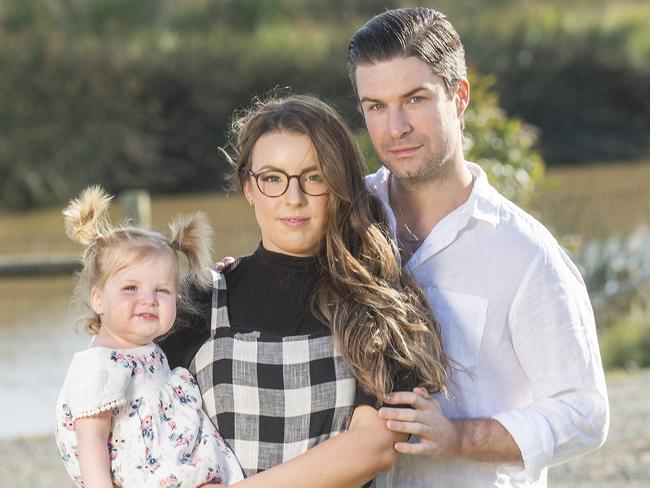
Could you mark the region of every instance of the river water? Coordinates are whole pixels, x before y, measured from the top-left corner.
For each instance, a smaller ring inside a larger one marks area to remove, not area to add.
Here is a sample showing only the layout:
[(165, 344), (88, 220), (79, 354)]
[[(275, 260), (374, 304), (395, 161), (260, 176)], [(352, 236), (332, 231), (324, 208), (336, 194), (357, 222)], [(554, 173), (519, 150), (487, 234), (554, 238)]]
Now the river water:
[(42, 277), (38, 278), (0, 278), (0, 372), (0, 391), (2, 418), (0, 425), (0, 438), (48, 434), (53, 432), (55, 424), (54, 414), (56, 398), (73, 353), (86, 347), (90, 338), (84, 333), (75, 331), (75, 313), (68, 307), (74, 282), (70, 277)]

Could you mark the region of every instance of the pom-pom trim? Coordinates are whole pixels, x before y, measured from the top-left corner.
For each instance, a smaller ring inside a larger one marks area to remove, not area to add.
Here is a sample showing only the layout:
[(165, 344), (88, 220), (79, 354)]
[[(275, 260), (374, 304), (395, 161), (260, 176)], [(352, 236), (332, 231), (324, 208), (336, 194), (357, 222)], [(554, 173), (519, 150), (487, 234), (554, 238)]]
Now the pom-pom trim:
[(77, 414), (73, 416), (73, 421), (81, 418), (86, 418), (94, 416), (106, 411), (116, 409), (123, 406), (127, 403), (126, 399), (116, 399), (105, 403), (99, 407), (94, 409), (88, 410), (84, 410)]

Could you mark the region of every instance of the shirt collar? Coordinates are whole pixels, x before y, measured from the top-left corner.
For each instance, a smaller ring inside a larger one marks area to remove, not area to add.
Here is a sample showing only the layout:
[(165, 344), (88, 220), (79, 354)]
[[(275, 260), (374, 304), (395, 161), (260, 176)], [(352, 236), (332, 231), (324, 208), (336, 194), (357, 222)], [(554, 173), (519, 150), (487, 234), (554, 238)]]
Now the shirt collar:
[(466, 162), (466, 166), (475, 178), (471, 194), (466, 202), (458, 208), (469, 207), (468, 218), (473, 218), (478, 220), (482, 220), (495, 226), (499, 225), (500, 219), (500, 201), (501, 197), (494, 187), (492, 187), (488, 181), (485, 171), (478, 165), (472, 162)]
[[(500, 197), (498, 193), (489, 183), (485, 173), (476, 163), (466, 162), (468, 168), (474, 178), (474, 182), (471, 193), (466, 201), (442, 219), (434, 228), (408, 262), (406, 267), (411, 270), (429, 257), (437, 253), (452, 243), (460, 233), (464, 229), (469, 225), (472, 220), (480, 220), (496, 227), (500, 221)], [(388, 188), (389, 170), (383, 166), (378, 172), (368, 178), (368, 184), (382, 202), (385, 208), (389, 226), (395, 235), (396, 220), (389, 201)]]
[[(499, 194), (489, 183), (485, 171), (477, 164), (466, 161), (465, 164), (475, 179), (469, 198), (449, 215), (454, 215), (454, 220), (464, 220), (463, 226), (465, 226), (471, 218), (484, 221), (496, 226), (500, 223), (499, 202)], [(388, 212), (389, 223), (394, 229), (395, 223), (395, 218), (391, 208), (388, 192), (388, 182), (391, 172), (383, 165), (372, 177), (368, 182), (370, 188), (383, 203)]]

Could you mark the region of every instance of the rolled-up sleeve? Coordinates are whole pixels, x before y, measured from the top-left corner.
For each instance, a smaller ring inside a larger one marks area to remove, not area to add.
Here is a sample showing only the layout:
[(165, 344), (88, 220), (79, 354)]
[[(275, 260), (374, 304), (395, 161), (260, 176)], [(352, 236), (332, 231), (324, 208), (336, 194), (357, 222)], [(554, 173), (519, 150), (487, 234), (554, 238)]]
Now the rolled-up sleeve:
[(509, 431), (520, 449), (525, 464), (522, 476), (536, 478), (544, 467), (560, 463), (599, 447), (604, 443), (609, 425), (609, 408), (603, 369), (599, 350), (593, 313), (585, 285), (576, 267), (559, 247), (542, 249), (530, 265), (513, 302), (509, 317), (509, 327), (517, 357), (532, 385), (533, 400), (528, 406), (498, 413), (492, 417)]

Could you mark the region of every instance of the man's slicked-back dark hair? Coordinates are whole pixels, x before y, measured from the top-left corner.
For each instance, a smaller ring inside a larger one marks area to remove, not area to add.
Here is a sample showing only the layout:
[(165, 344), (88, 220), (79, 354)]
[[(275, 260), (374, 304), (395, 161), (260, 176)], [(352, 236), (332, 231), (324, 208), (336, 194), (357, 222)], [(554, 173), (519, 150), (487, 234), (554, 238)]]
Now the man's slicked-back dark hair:
[(375, 63), (392, 59), (396, 57), (416, 57), (429, 65), (433, 73), (441, 77), (444, 81), (450, 97), (459, 80), (467, 77), (464, 48), (457, 32), (443, 13), (429, 8), (416, 7), (390, 10), (375, 16), (356, 32), (350, 41), (348, 55), (348, 74), (354, 90), (357, 92), (356, 79), (356, 70), (359, 65)]

